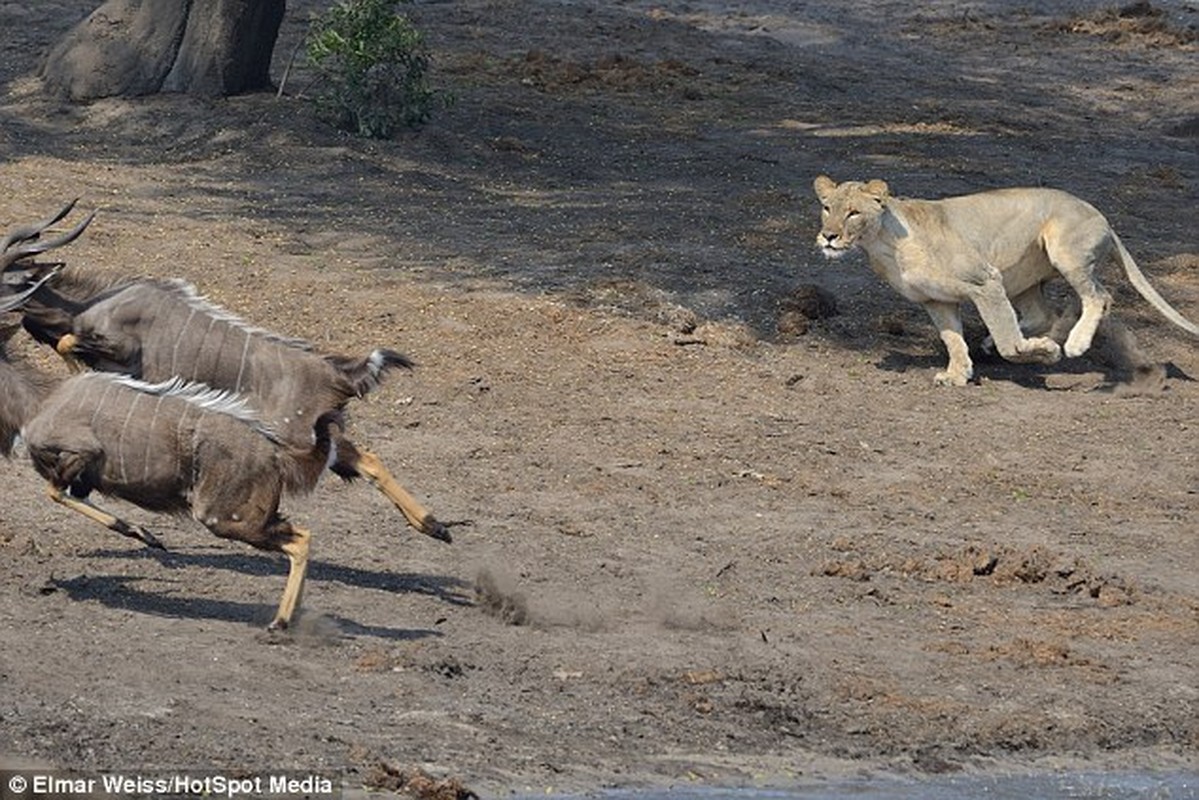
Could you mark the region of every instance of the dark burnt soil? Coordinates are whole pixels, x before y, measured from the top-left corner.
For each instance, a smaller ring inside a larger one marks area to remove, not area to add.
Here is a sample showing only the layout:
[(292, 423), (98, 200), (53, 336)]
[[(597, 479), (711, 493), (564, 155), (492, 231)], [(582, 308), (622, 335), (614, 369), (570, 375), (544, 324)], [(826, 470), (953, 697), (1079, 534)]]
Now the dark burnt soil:
[[(285, 510), (316, 533), (305, 614), (293, 635), (273, 640), (262, 633), (283, 588), (283, 562), (210, 537), (198, 524), (107, 505), (154, 530), (171, 552), (154, 555), (50, 503), (27, 462), (0, 462), (0, 756), (81, 770), (313, 771), (390, 792), (415, 767), (485, 794), (639, 784), (781, 784), (857, 772), (1125, 768), (1196, 770), (1199, 753), (1199, 348), (1149, 309), (1114, 268), (1104, 273), (1119, 315), (1168, 374), (1164, 388), (1123, 388), (1097, 355), (1042, 368), (978, 358), (978, 383), (956, 391), (931, 385), (944, 353), (922, 314), (875, 280), (859, 257), (826, 264), (815, 250), (814, 176), (886, 178), (897, 193), (932, 197), (1005, 185), (1055, 185), (1102, 209), (1161, 292), (1190, 319), (1199, 319), (1197, 12), (1192, 2), (1153, 2), (1150, 17), (1055, 0), (1030, 7), (986, 2), (713, 3), (425, 2), (412, 7), (454, 103), (425, 128), (386, 143), (355, 140), (321, 126), (300, 97), (309, 76), (293, 69), (286, 93), (210, 101), (163, 96), (71, 107), (43, 97), (33, 77), (40, 53), (95, 4), (80, 0), (0, 4), (0, 226), (30, 221), (74, 195), (101, 216), (63, 256), (79, 269), (183, 277), (251, 322), (345, 353), (395, 346), (420, 364), (352, 408), (355, 431), (440, 518), (460, 523), (449, 546), (413, 534), (377, 491), (330, 480)], [(315, 2), (292, 2), (275, 58), (280, 76)], [(61, 374), (47, 356), (22, 343), (23, 356)]]

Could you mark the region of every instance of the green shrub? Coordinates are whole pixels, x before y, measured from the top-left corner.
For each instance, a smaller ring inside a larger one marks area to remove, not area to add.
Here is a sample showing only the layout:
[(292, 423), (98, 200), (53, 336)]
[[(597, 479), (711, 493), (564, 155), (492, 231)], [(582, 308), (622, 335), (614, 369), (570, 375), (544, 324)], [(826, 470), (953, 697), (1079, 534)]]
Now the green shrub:
[(307, 48), (308, 61), (317, 73), (319, 82), (315, 100), (320, 115), (337, 126), (361, 135), (376, 138), (389, 138), (402, 126), (416, 126), (428, 120), (440, 96), (427, 84), (426, 73), (429, 64), (421, 34), (406, 17), (397, 12), (398, 0), (340, 0), (325, 13), (314, 18), (309, 34)]

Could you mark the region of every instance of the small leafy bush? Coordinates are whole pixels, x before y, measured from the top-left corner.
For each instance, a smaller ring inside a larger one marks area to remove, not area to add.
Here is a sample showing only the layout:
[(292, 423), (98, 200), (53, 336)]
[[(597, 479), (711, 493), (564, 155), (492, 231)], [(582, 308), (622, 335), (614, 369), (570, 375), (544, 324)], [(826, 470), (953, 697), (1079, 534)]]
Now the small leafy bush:
[(314, 18), (308, 36), (307, 56), (320, 81), (315, 98), (318, 113), (336, 126), (371, 138), (389, 138), (402, 126), (416, 126), (428, 120), (440, 98), (428, 85), (426, 74), (429, 65), (421, 33), (397, 10), (398, 0), (340, 0), (325, 13)]

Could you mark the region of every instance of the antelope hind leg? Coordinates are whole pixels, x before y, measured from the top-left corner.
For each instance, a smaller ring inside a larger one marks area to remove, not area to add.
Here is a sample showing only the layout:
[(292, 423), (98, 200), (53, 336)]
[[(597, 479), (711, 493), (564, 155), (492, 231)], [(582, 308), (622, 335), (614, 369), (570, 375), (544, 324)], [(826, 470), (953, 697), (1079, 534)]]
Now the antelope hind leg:
[(166, 550), (160, 541), (146, 529), (140, 526), (134, 526), (84, 500), (74, 497), (52, 485), (48, 488), (48, 494), (51, 500), (87, 517), (113, 531), (124, 536), (138, 540), (152, 548)]
[(450, 542), (451, 536), (447, 527), (440, 522), (398, 483), (376, 455), (367, 451), (357, 451), (352, 465), (355, 470), (364, 475), (398, 507), (412, 527), (424, 534), (441, 541)]

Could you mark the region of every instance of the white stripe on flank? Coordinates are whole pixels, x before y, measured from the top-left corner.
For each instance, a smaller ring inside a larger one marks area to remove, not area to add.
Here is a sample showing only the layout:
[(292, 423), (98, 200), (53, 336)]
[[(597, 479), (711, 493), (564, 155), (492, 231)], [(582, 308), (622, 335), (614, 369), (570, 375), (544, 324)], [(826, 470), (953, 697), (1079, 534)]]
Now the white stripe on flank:
[(204, 343), (210, 335), (213, 328), (217, 321), (214, 317), (209, 321), (209, 325), (204, 334), (196, 343), (195, 351), (191, 359), (192, 363), (191, 381), (196, 381), (196, 374), (200, 367), (200, 355), (202, 351)]
[(251, 341), (251, 333), (248, 331), (243, 331), (245, 338), (239, 369), (234, 389), (235, 392), (240, 392), (242, 389), (242, 382), (248, 359), (248, 355)]
[(135, 394), (132, 398), (127, 414), (118, 437), (118, 460), (120, 471), (120, 475), (122, 483), (128, 484), (127, 467), (125, 457), (126, 446), (125, 442), (127, 430), (136, 408), (137, 402), (141, 395)]
[[(78, 397), (76, 411), (82, 411), (91, 405), (90, 402), (91, 398), (88, 393), (80, 392)], [(98, 411), (99, 405), (93, 406), (94, 410), (92, 419), (92, 423), (94, 423), (95, 418), (94, 414)], [(104, 401), (101, 398), (101, 403)]]
[[(187, 420), (189, 410), (185, 407), (179, 415), (179, 419), (176, 426), (175, 437), (175, 442), (177, 446), (182, 446), (183, 440), (183, 430)], [(193, 486), (195, 478), (194, 469), (195, 453), (193, 449), (190, 454), (193, 461)], [(201, 415), (199, 410), (196, 410), (197, 416)]]
[(196, 313), (196, 309), (191, 309), (187, 320), (177, 335), (173, 349), (170, 370), (170, 374), (174, 375), (178, 375), (177, 362), (179, 348), (192, 321)]
[(155, 404), (153, 413), (150, 420), (148, 432), (145, 437), (146, 443), (145, 451), (143, 455), (144, 466), (142, 480), (143, 485), (148, 482), (151, 462), (151, 454), (154, 441), (154, 430), (161, 408), (164, 398), (163, 396), (159, 396)]
[[(95, 405), (92, 416), (89, 423), (89, 426), (94, 432), (97, 419), (99, 416), (107, 399), (108, 395), (112, 388), (111, 380), (105, 387), (104, 391), (99, 400)], [(87, 397), (86, 393), (80, 393), (82, 397)], [(101, 375), (101, 373), (93, 373), (96, 375)]]

